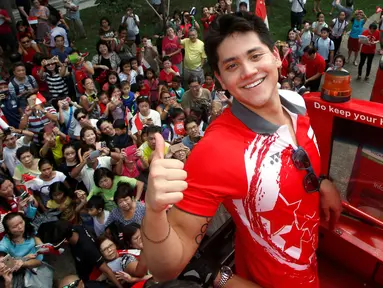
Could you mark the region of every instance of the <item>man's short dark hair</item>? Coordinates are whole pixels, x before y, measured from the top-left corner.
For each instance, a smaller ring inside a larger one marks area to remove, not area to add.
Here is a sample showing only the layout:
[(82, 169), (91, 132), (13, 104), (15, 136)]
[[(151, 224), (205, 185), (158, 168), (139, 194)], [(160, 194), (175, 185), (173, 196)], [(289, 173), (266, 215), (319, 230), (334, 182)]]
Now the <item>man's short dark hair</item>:
[(310, 54), (310, 56), (316, 53), (317, 53), (317, 51), (316, 47), (313, 46), (313, 45), (309, 45), (305, 47), (303, 51), (305, 52), (303, 53), (308, 53), (309, 56)]
[(321, 32), (325, 32), (330, 33), (331, 31), (329, 28), (325, 27), (324, 26), (321, 30)]
[(248, 7), (247, 3), (242, 1), (241, 3), (240, 1), (239, 7), (244, 6), (247, 8)]
[(117, 205), (119, 200), (124, 198), (129, 197), (133, 198), (135, 194), (134, 187), (133, 187), (128, 183), (127, 183), (122, 182), (118, 183), (116, 191), (114, 197), (114, 201)]
[(105, 201), (103, 197), (98, 195), (94, 195), (96, 196), (92, 196), (87, 202), (86, 207), (89, 209), (94, 208), (98, 210), (99, 209), (105, 210)]
[(102, 118), (98, 120), (96, 124), (97, 128), (100, 130), (101, 125), (105, 122), (111, 123), (110, 122), (109, 120), (105, 118)]
[(198, 123), (198, 119), (193, 115), (190, 115), (186, 117), (184, 121), (184, 126), (186, 130), (186, 126), (191, 123), (196, 122), (194, 123)]
[(64, 36), (60, 35), (58, 35), (54, 37), (54, 38), (55, 43), (58, 38), (62, 38), (64, 41)]
[(191, 83), (196, 82), (200, 84), (202, 84), (201, 78), (199, 76), (195, 75), (191, 75), (188, 80), (188, 84), (190, 85)]
[(208, 32), (205, 38), (205, 51), (210, 64), (213, 71), (219, 73), (218, 63), (219, 59), (217, 50), (219, 46), (227, 37), (236, 33), (240, 33), (255, 32), (258, 36), (261, 42), (267, 46), (271, 52), (273, 52), (274, 46), (274, 42), (271, 37), (268, 28), (261, 18), (248, 14), (242, 17), (230, 15), (223, 15), (216, 18), (211, 24)]
[(40, 239), (41, 239), (43, 243), (50, 243), (54, 245), (56, 245), (60, 243), (65, 239), (67, 240), (71, 238), (73, 234), (73, 226), (67, 221), (61, 220), (60, 220), (53, 222), (49, 222), (41, 224), (38, 230), (38, 235)]
[(16, 71), (14, 70), (18, 67), (24, 67), (25, 69), (25, 64), (22, 62), (17, 62), (13, 64), (13, 69), (11, 70)]
[(378, 29), (378, 25), (376, 23), (372, 23), (369, 25), (369, 29), (377, 30)]
[(147, 135), (151, 134), (160, 133), (161, 133), (161, 128), (160, 126), (150, 125), (152, 126), (148, 126), (147, 131)]

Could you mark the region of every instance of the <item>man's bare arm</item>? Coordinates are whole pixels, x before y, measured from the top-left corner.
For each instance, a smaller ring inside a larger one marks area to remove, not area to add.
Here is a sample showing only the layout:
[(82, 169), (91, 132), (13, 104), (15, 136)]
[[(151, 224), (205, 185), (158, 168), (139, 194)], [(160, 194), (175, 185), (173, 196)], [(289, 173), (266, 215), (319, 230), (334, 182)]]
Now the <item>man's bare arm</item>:
[[(167, 215), (165, 211), (158, 213), (147, 209), (144, 220), (143, 231), (144, 253), (147, 260), (148, 268), (157, 280), (162, 281), (173, 279), (179, 275), (191, 259), (201, 242), (207, 230), (211, 218), (196, 216), (185, 212), (177, 208), (173, 207)], [(167, 237), (167, 239), (161, 243), (153, 243), (153, 241), (161, 241)]]

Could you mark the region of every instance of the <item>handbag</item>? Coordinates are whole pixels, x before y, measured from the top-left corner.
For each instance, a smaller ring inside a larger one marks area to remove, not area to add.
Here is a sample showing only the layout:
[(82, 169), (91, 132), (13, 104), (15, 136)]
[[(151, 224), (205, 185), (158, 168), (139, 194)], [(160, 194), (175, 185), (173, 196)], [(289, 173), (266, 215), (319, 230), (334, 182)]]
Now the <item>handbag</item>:
[(302, 12), (302, 13), (304, 17), (307, 13), (307, 10), (305, 9), (303, 5), (300, 1), (301, 0), (297, 0), (301, 7), (303, 11)]

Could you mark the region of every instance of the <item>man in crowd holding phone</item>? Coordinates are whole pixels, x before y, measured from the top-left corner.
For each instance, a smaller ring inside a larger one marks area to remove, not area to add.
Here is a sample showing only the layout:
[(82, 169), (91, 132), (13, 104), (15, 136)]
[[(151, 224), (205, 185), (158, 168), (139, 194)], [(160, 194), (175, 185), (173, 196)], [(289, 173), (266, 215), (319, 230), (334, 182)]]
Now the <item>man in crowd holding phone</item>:
[[(56, 109), (53, 106), (49, 105), (45, 107), (43, 102), (42, 104), (35, 93), (27, 96), (27, 100), (28, 106), (26, 107), (19, 126), (19, 129), (27, 129), (35, 134), (33, 139), (35, 143), (38, 143), (38, 133), (43, 130), (45, 126), (51, 121), (55, 123), (58, 121), (58, 117)], [(36, 102), (39, 103), (41, 104), (36, 104)]]
[[(291, 91), (277, 90), (278, 70), (281, 64), (268, 30), (262, 19), (253, 16), (250, 20), (225, 14), (212, 23), (205, 44), (208, 58), (213, 70), (223, 89), (228, 90), (234, 98), (232, 106), (213, 122), (202, 140), (193, 150), (185, 166), (179, 161), (172, 159), (163, 159), (164, 140), (157, 133), (155, 137), (156, 147), (152, 159), (146, 199), (146, 212), (140, 228), (143, 236), (144, 254), (148, 268), (156, 279), (163, 281), (177, 277), (189, 261), (202, 241), (208, 226), (218, 207), (222, 202), (232, 216), (237, 228), (235, 256), (236, 275), (225, 265), (218, 271), (201, 267), (196, 269), (201, 282), (221, 288), (240, 287), (294, 287), (319, 288), (316, 253), (321, 206), (325, 220), (334, 224), (340, 216), (341, 206), (339, 193), (330, 181), (320, 176), (320, 158), (314, 133), (310, 125), (303, 98)], [(167, 212), (168, 205), (175, 205)]]
[(125, 14), (122, 18), (121, 24), (126, 26), (128, 32), (127, 39), (128, 40), (132, 40), (134, 41), (136, 45), (140, 45), (141, 40), (140, 39), (139, 28), (140, 24), (140, 20), (138, 16), (133, 12), (133, 8), (129, 7), (128, 7), (126, 11), (126, 16)]
[(62, 64), (63, 63), (64, 63), (69, 55), (72, 53), (73, 49), (70, 47), (65, 47), (64, 42), (65, 44), (64, 36), (60, 35), (58, 35), (54, 37), (55, 49), (54, 47), (51, 51), (51, 55), (53, 56), (57, 56)]
[(13, 94), (13, 95), (9, 93), (8, 83), (4, 80), (0, 80), (0, 106), (1, 110), (4, 114), (7, 120), (9, 125), (13, 127), (18, 127), (20, 123), (20, 111), (18, 105), (18, 101), (17, 96)]
[(101, 167), (106, 168), (112, 171), (116, 172), (117, 176), (122, 173), (117, 173), (122, 170), (122, 157), (121, 153), (111, 152), (109, 148), (105, 147), (98, 149), (93, 145), (87, 145), (83, 147), (82, 146), (81, 151), (82, 161), (69, 173), (72, 178), (78, 179), (78, 181), (83, 181), (88, 191), (90, 191), (95, 185), (93, 176), (96, 169)]

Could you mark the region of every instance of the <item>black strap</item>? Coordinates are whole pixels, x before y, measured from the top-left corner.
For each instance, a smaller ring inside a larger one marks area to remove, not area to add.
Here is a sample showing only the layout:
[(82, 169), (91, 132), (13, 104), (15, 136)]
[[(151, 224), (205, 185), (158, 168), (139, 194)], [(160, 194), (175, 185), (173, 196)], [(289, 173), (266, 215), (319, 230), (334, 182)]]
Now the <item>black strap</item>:
[(305, 9), (303, 5), (300, 1), (301, 0), (297, 0), (297, 1), (301, 7), (304, 12), (305, 10)]

